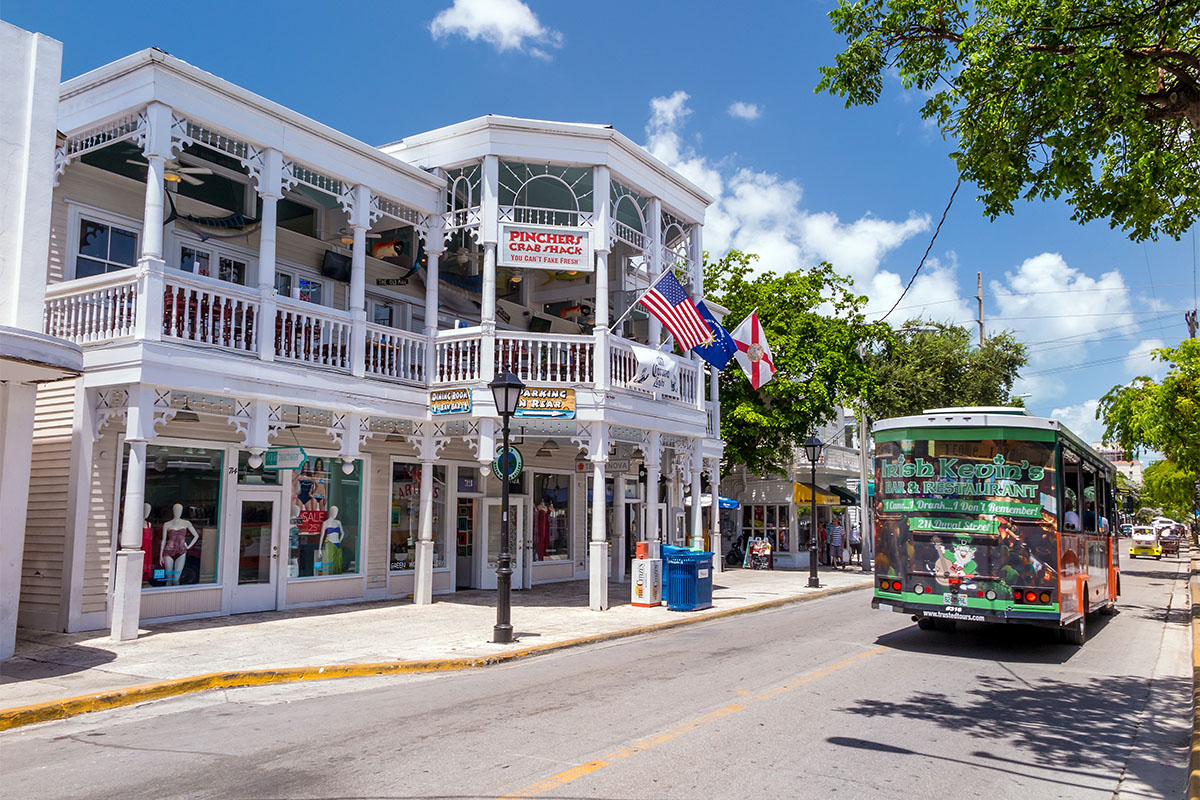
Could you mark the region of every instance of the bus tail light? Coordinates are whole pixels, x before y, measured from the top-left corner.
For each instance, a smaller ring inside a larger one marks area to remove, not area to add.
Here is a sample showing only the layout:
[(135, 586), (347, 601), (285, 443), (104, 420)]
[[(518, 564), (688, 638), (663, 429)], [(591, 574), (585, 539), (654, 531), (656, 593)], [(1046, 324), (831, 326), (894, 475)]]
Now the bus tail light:
[(900, 581), (893, 581), (891, 585), (892, 590), (899, 593), (902, 589), (902, 585)]
[(1043, 604), (1047, 604), (1051, 601), (1051, 596), (1049, 592), (1042, 592), (1039, 597), (1040, 602)]
[(1026, 603), (1033, 603), (1037, 600), (1037, 596), (1035, 592), (1031, 591), (1027, 591), (1024, 595), (1024, 599)]

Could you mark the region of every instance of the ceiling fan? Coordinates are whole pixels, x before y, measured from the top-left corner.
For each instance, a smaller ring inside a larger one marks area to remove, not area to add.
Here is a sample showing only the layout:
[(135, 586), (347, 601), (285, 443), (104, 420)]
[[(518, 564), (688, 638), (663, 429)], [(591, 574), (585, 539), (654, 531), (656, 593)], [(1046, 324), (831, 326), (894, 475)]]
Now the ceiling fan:
[[(210, 175), (214, 174), (212, 170), (206, 167), (198, 167), (186, 166), (174, 158), (165, 162), (164, 180), (171, 183), (186, 182), (192, 185), (202, 185), (204, 182), (193, 175)], [(143, 167), (148, 167), (148, 161), (137, 159), (126, 159), (126, 163), (137, 165)]]
[[(353, 245), (353, 230), (349, 227), (344, 227), (335, 233), (324, 237), (323, 241), (334, 243), (339, 243), (345, 245)], [(381, 238), (381, 234), (369, 231), (364, 234), (369, 239), (376, 239)]]

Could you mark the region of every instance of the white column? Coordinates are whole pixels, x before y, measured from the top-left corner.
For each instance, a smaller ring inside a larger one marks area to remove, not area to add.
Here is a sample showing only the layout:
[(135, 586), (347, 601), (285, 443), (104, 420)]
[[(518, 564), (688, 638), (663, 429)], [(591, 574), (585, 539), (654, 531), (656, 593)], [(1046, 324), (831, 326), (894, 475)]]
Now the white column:
[(129, 388), (127, 403), (126, 442), (129, 446), (129, 455), (124, 492), (124, 513), (121, 524), (114, 576), (114, 591), (111, 603), (111, 638), (119, 642), (137, 638), (139, 624), (143, 559), (152, 555), (141, 552), (144, 515), (146, 463), (146, 444), (153, 434), (153, 411), (150, 398), (152, 388), (141, 385), (134, 385)]
[(656, 431), (650, 431), (648, 437), (645, 456), (646, 478), (646, 495), (644, 502), (646, 517), (646, 522), (643, 527), (642, 536), (644, 541), (655, 541), (659, 538), (658, 517), (657, 509), (659, 494), (658, 484), (660, 475), (661, 459), (661, 434)]
[(0, 453), (0, 507), (5, 518), (0, 526), (0, 605), (0, 661), (13, 656), (18, 614), (29, 483), (33, 423), (36, 400), (36, 385), (0, 381)]
[(719, 388), (720, 372), (714, 367), (709, 366), (710, 378), (709, 388), (713, 419), (713, 436), (717, 439), (721, 439), (721, 433), (720, 422), (721, 418), (720, 411), (720, 393)]
[[(593, 459), (593, 484), (591, 514), (592, 518), (592, 534), (589, 546), (589, 606), (591, 610), (603, 611), (609, 609), (608, 586), (608, 559), (605, 518), (605, 465), (607, 458), (607, 447), (605, 444)], [(593, 443), (593, 448), (601, 447)]]
[(425, 320), (424, 333), (427, 339), (425, 361), (426, 367), (424, 375), (426, 383), (432, 385), (434, 379), (437, 374), (437, 360), (436, 341), (438, 333), (438, 301), (439, 263), (442, 251), (427, 251), (425, 310)]
[(258, 357), (264, 361), (273, 361), (275, 356), (275, 341), (277, 309), (275, 283), (276, 263), (277, 211), (278, 196), (270, 194), (260, 194), (262, 202), (258, 271), (258, 286), (260, 301), (260, 311), (257, 326)]
[(712, 488), (712, 503), (710, 507), (710, 542), (714, 557), (714, 569), (718, 572), (724, 572), (724, 560), (722, 556), (722, 540), (720, 528), (719, 487), (719, 461), (715, 460), (711, 464), (709, 472), (709, 481)]
[(163, 271), (165, 267), (163, 241), (165, 187), (164, 183), (165, 163), (171, 152), (171, 135), (172, 113), (168, 106), (156, 102), (150, 104), (146, 109), (147, 121), (143, 153), (147, 161), (147, 175), (145, 191), (141, 247), (138, 263), (142, 273), (139, 279), (136, 318), (136, 338), (143, 340), (159, 341), (162, 334), (164, 280)]
[(610, 323), (610, 295), (608, 263), (607, 259), (610, 251), (609, 228), (610, 210), (609, 206), (610, 188), (609, 167), (597, 165), (594, 169), (593, 192), (595, 214), (594, 235), (596, 255), (595, 260), (596, 277), (595, 284), (595, 342), (594, 379), (597, 392), (603, 392), (608, 384), (608, 330)]
[[(692, 504), (690, 511), (690, 527), (692, 535), (691, 548), (703, 551), (704, 539), (701, 498), (701, 466), (698, 455), (693, 457), (690, 473)], [(713, 505), (716, 506), (716, 492), (713, 491)], [(695, 443), (697, 451), (701, 447), (698, 439)]]
[(433, 460), (421, 459), (421, 479), (419, 501), (419, 536), (417, 544), (415, 572), (415, 584), (413, 596), (414, 603), (420, 605), (432, 603), (433, 564), (434, 554), (433, 529), (434, 506), (433, 497)]
[(616, 475), (614, 479), (614, 525), (616, 533), (616, 539), (615, 550), (613, 554), (616, 563), (615, 574), (618, 582), (625, 582), (625, 563), (628, 544), (626, 540), (627, 521), (626, 517), (627, 509), (625, 495), (625, 485), (626, 479), (624, 475)]
[(350, 345), (351, 374), (359, 378), (365, 375), (366, 329), (365, 292), (365, 266), (366, 232), (369, 226), (371, 192), (369, 188), (363, 185), (358, 185), (353, 188), (354, 201), (349, 221), (352, 229), (353, 240), (352, 247), (352, 264), (348, 303), (352, 319), (353, 330)]
[(860, 556), (863, 571), (871, 571), (871, 564), (873, 557), (874, 538), (870, 515), (869, 484), (870, 475), (873, 471), (870, 465), (870, 436), (865, 408), (859, 411), (859, 426), (860, 484), (859, 488), (861, 549)]
[[(650, 198), (648, 205), (648, 229), (646, 233), (649, 243), (649, 279), (652, 281), (657, 278), (663, 268), (661, 252), (661, 201), (657, 198)], [(649, 318), (648, 328), (649, 332), (648, 339), (650, 347), (656, 348), (660, 345), (662, 338), (662, 325), (652, 314)]]

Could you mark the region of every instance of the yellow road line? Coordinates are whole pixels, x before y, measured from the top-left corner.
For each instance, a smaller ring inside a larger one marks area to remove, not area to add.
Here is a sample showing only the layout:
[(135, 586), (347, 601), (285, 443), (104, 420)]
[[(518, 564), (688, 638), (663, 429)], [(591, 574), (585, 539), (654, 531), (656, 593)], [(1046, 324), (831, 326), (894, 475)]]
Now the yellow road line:
[[(665, 731), (642, 739), (599, 758), (571, 768), (503, 796), (499, 800), (508, 800), (512, 798), (531, 798), (562, 786), (617, 762), (675, 739), (682, 735), (724, 718), (749, 706), (741, 704), (732, 704), (683, 723)], [(889, 648), (881, 646), (859, 653), (749, 697), (748, 703), (769, 700), (813, 681), (834, 673), (859, 661), (885, 652)]]

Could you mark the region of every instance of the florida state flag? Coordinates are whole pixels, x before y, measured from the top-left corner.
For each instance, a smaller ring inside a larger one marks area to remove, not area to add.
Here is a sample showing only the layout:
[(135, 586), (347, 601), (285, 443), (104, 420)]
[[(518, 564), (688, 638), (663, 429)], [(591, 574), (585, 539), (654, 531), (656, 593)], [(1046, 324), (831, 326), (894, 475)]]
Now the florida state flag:
[(756, 312), (752, 312), (730, 335), (736, 344), (738, 351), (735, 356), (754, 388), (759, 389), (772, 378), (776, 370), (771, 351)]

